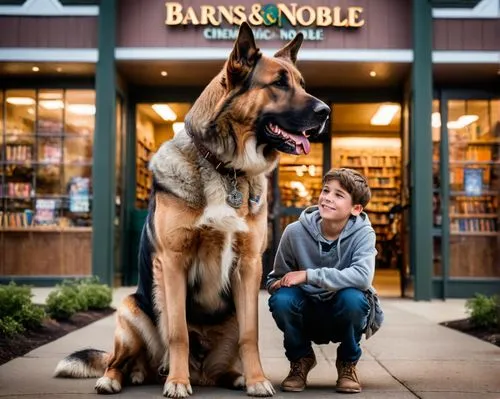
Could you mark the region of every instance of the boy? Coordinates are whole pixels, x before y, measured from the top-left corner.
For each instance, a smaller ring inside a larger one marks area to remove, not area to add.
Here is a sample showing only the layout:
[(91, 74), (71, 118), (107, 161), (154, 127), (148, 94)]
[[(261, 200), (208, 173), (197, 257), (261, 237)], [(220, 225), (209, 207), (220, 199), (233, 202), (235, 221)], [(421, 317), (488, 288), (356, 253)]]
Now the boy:
[(297, 222), (292, 223), (285, 228), (276, 256), (273, 270), (268, 276), (266, 287), (271, 294), (269, 306), (277, 325), (284, 334), (285, 353), (291, 365), (289, 374), (281, 384), (282, 391), (298, 392), (305, 389), (308, 373), (317, 364), (311, 343), (324, 344), (331, 342), (340, 342), (337, 352), (336, 366), (338, 374), (336, 388), (337, 392), (354, 393), (362, 391), (356, 372), (356, 364), (361, 355), (360, 340), (364, 332), (367, 339), (381, 326), (383, 315), (372, 287), (375, 265), (375, 234), (367, 215), (362, 211), (372, 196), (366, 180), (358, 171), (343, 168), (330, 170), (323, 178), (323, 186), (317, 205), (304, 210)]

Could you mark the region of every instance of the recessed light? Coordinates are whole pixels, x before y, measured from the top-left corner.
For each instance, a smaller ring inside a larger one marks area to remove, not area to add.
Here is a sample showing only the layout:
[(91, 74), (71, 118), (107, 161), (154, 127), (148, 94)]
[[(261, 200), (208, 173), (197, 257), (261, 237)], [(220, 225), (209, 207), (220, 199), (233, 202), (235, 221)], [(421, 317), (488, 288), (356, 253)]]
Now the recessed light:
[(369, 75), (372, 77), (376, 77), (377, 75), (378, 74), (374, 71), (370, 71)]
[(39, 67), (35, 66), (33, 66), (32, 69), (33, 72), (37, 72), (41, 69)]
[(58, 72), (62, 72), (62, 68), (61, 67), (57, 67), (59, 68), (56, 68), (57, 73)]
[(169, 74), (165, 71), (161, 71), (161, 75), (165, 77), (166, 76)]

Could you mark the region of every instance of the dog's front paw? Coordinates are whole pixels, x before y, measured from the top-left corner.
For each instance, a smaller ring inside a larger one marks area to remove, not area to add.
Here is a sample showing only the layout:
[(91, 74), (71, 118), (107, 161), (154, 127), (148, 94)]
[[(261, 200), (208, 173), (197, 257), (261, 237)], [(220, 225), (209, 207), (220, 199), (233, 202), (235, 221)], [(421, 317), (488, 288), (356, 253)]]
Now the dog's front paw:
[(252, 384), (248, 384), (247, 387), (247, 396), (262, 397), (269, 397), (274, 395), (275, 391), (275, 390), (272, 384), (269, 380), (265, 379), (263, 381), (259, 381)]
[(188, 382), (172, 379), (166, 381), (163, 389), (163, 396), (171, 398), (185, 398), (193, 393), (192, 388), (190, 383)]
[(117, 380), (112, 379), (106, 376), (102, 376), (104, 377), (99, 378), (96, 383), (95, 388), (98, 394), (112, 394), (120, 392), (122, 388), (120, 382)]

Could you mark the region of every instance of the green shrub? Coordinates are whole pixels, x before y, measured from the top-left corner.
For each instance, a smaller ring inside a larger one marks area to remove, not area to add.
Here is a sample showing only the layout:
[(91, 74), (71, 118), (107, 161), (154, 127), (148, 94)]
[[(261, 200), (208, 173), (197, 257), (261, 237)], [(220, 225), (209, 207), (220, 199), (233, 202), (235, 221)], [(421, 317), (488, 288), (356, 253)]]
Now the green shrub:
[(56, 290), (52, 292), (47, 299), (47, 311), (52, 318), (59, 319), (68, 319), (77, 312), (81, 311), (85, 311), (89, 309), (102, 309), (110, 306), (112, 299), (112, 289), (104, 284), (99, 284), (98, 277), (93, 277), (77, 280), (66, 280), (57, 286)]
[(46, 311), (52, 318), (60, 320), (64, 319), (68, 319), (77, 312), (85, 309), (85, 305), (79, 295), (79, 292), (77, 288), (69, 285), (59, 285), (57, 289), (51, 292), (48, 297), (46, 303)]
[(43, 308), (32, 303), (32, 297), (31, 288), (26, 286), (19, 286), (12, 282), (8, 285), (0, 286), (0, 334), (7, 336), (12, 336), (18, 333), (22, 332), (26, 329), (32, 329), (41, 325), (42, 321), (46, 315)]
[(103, 309), (109, 307), (112, 301), (112, 290), (109, 286), (102, 284), (97, 284), (93, 283), (91, 284), (81, 284), (79, 287), (79, 292), (81, 296), (85, 301), (87, 305), (88, 309)]
[(499, 317), (500, 298), (496, 296), (489, 297), (481, 294), (476, 294), (474, 298), (467, 300), (466, 305), (467, 312), (470, 314), (471, 322), (475, 327), (488, 328), (498, 326), (500, 322)]

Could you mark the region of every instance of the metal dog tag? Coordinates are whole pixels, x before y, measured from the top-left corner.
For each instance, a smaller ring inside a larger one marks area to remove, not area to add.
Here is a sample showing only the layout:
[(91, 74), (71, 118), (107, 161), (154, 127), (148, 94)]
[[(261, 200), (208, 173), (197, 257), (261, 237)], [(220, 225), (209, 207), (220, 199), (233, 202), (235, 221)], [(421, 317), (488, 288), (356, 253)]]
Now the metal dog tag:
[(232, 191), (227, 195), (226, 200), (228, 204), (232, 207), (237, 209), (240, 208), (243, 202), (243, 194), (235, 187), (233, 187)]
[(236, 171), (235, 174), (233, 178), (232, 177), (230, 183), (231, 181), (232, 188), (231, 192), (227, 195), (226, 200), (228, 204), (232, 207), (237, 209), (240, 208), (243, 203), (243, 195), (238, 189), (237, 184)]

